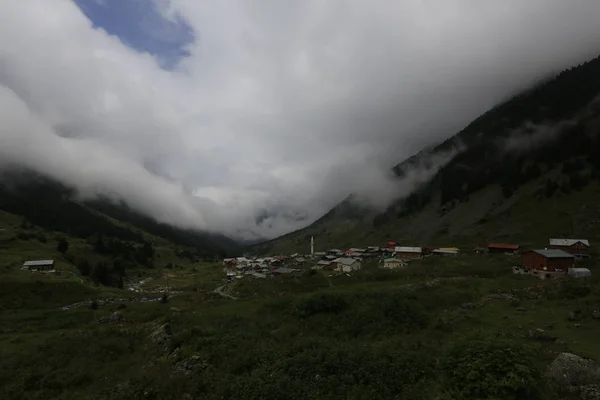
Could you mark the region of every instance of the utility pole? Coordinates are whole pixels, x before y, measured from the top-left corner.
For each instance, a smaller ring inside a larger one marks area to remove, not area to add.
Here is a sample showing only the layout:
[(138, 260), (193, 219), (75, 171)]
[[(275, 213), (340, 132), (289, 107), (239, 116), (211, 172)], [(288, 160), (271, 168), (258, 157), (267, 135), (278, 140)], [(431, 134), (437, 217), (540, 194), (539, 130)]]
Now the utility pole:
[(311, 256), (314, 256), (314, 238), (315, 237), (311, 236)]

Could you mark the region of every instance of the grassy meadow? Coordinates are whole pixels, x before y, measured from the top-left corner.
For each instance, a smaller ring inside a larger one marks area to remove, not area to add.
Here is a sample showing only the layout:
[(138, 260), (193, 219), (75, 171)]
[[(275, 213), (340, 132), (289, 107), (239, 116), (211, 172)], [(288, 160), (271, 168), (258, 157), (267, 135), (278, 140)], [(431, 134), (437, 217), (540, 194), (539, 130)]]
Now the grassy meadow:
[[(134, 279), (145, 279), (140, 292), (101, 287), (64, 276), (51, 276), (21, 271), (11, 262), (0, 261), (0, 394), (3, 399), (304, 399), (316, 398), (363, 399), (446, 399), (487, 398), (480, 393), (495, 393), (495, 398), (559, 399), (559, 389), (543, 378), (543, 370), (558, 352), (568, 351), (600, 361), (600, 346), (596, 340), (600, 319), (595, 318), (600, 302), (600, 283), (595, 276), (590, 280), (539, 281), (532, 277), (512, 275), (511, 268), (518, 260), (513, 256), (463, 255), (456, 257), (433, 257), (411, 263), (406, 269), (394, 271), (378, 269), (376, 262), (367, 263), (362, 270), (351, 274), (304, 271), (296, 275), (262, 279), (248, 277), (228, 283), (222, 290), (238, 299), (234, 300), (213, 292), (224, 283), (220, 264), (189, 264), (177, 269), (155, 268)], [(144, 298), (161, 298), (155, 291), (168, 285), (171, 294), (166, 301), (135, 301)], [(474, 362), (482, 372), (475, 383), (459, 374), (470, 372)], [(519, 366), (520, 374), (510, 380), (511, 367), (499, 368), (502, 362)], [(85, 301), (81, 306), (63, 310), (62, 306)]]

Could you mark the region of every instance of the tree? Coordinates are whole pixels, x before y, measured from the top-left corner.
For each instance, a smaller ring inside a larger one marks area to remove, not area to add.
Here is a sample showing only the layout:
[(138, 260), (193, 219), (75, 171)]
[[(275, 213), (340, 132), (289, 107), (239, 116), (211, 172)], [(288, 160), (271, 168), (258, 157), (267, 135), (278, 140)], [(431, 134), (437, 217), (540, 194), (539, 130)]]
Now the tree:
[(64, 237), (60, 239), (57, 246), (57, 251), (62, 252), (60, 253), (64, 254), (68, 251), (69, 245), (68, 241)]

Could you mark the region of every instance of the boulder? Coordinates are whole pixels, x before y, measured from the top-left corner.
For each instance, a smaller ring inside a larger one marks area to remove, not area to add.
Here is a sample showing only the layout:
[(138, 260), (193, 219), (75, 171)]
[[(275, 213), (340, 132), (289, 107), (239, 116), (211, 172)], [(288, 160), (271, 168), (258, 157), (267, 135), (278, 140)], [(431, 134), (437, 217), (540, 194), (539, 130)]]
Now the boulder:
[(557, 337), (548, 334), (545, 330), (537, 328), (539, 329), (533, 329), (529, 331), (528, 336), (529, 338), (540, 341), (549, 341), (553, 342), (557, 340)]
[(122, 313), (118, 311), (116, 311), (109, 316), (100, 318), (98, 322), (101, 323), (117, 323), (125, 321), (125, 319)]
[(561, 353), (551, 364), (548, 369), (548, 376), (554, 379), (562, 386), (583, 386), (595, 383), (600, 382), (600, 368), (599, 364), (592, 360), (586, 359), (570, 353)]

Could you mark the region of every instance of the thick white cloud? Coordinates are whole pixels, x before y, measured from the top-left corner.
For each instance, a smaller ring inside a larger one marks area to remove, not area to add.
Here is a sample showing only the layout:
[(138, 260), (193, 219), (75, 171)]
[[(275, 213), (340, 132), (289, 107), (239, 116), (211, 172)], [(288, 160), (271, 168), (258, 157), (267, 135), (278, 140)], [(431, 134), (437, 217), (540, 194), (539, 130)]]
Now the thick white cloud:
[[(275, 0), (229, 0), (206, 2), (191, 0), (155, 0), (166, 18), (183, 17), (194, 31), (196, 39), (187, 49), (191, 55), (167, 72), (154, 57), (136, 51), (91, 24), (78, 7), (68, 0), (32, 0), (0, 2), (0, 155), (3, 161), (18, 162), (49, 174), (87, 193), (108, 192), (162, 221), (232, 234), (253, 230), (265, 236), (277, 235), (313, 220), (352, 191), (376, 206), (409, 187), (402, 185), (392, 189), (384, 171), (421, 148), (449, 135), (508, 95), (552, 73), (600, 54), (600, 3), (596, 0), (487, 0), (371, 1), (355, 0), (286, 2)], [(272, 215), (256, 227), (255, 216), (266, 208)]]

